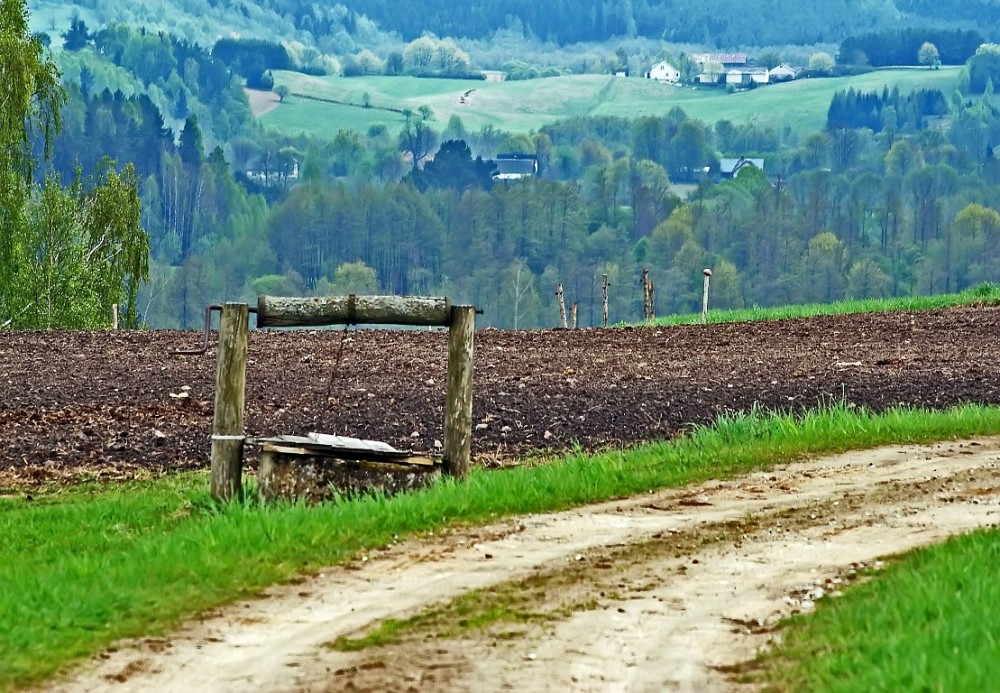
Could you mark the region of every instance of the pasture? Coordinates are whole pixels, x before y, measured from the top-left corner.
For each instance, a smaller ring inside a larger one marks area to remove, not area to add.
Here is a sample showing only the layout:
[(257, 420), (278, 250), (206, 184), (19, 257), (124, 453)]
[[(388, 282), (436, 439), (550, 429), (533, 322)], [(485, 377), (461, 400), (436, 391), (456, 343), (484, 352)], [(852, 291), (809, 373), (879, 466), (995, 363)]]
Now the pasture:
[(594, 75), (579, 75), (520, 81), (499, 82), (378, 76), (356, 77), (314, 77), (292, 72), (275, 73), (275, 84), (288, 86), (291, 94), (281, 106), (259, 118), (265, 126), (287, 135), (302, 133), (330, 139), (341, 129), (365, 132), (371, 125), (382, 124), (394, 133), (405, 122), (401, 110), (427, 106), (433, 110), (432, 126), (441, 130), (452, 115), (458, 115), (469, 132), (488, 126), (516, 133), (526, 133), (557, 120), (580, 116), (662, 116), (675, 106), (683, 109), (689, 117), (711, 124), (723, 118), (737, 123), (754, 122), (804, 133), (822, 129), (833, 93), (850, 87), (866, 91), (899, 88), (903, 93), (922, 88), (938, 88), (950, 95), (960, 68), (946, 67), (939, 70), (889, 69), (852, 77), (798, 80), (729, 94), (724, 89), (680, 87), (656, 83), (644, 79)]

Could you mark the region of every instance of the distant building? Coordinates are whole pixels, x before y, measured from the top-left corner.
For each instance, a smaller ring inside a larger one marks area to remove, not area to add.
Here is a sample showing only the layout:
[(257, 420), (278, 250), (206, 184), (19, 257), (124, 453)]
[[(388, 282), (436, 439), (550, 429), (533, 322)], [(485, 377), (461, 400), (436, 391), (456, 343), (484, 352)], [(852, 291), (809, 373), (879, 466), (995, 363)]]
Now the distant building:
[(483, 70), (482, 74), (484, 77), (486, 82), (499, 82), (506, 81), (507, 73), (502, 71)]
[(766, 68), (760, 67), (744, 67), (731, 69), (726, 72), (726, 83), (738, 86), (748, 86), (751, 84), (765, 84), (769, 83), (769, 72)]
[(659, 82), (675, 84), (680, 81), (680, 71), (668, 62), (663, 61), (653, 66), (646, 74), (645, 77)]
[(721, 158), (719, 171), (722, 178), (735, 178), (742, 169), (750, 166), (762, 171), (764, 170), (764, 159), (760, 158), (750, 158), (741, 157), (737, 158)]
[(523, 154), (498, 154), (493, 160), (496, 165), (496, 171), (493, 176), (495, 180), (517, 180), (538, 175), (538, 160), (535, 155)]
[(797, 75), (797, 71), (785, 64), (783, 64), (773, 68), (769, 72), (770, 80), (773, 82), (789, 81), (795, 79)]
[(710, 63), (719, 63), (725, 68), (730, 68), (743, 67), (748, 65), (748, 57), (746, 53), (697, 53), (690, 56), (691, 60), (701, 68)]

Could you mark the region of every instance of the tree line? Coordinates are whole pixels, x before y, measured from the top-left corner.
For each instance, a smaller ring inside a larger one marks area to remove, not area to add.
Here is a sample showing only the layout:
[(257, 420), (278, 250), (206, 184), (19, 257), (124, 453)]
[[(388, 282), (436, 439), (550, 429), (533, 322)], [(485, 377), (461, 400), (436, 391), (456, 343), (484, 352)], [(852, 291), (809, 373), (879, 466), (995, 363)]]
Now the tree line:
[[(428, 108), (407, 115), (399, 133), (380, 126), (363, 133), (340, 130), (327, 140), (277, 136), (242, 124), (235, 136), (219, 137), (225, 126), (202, 114), (200, 66), (216, 72), (212, 56), (185, 53), (162, 34), (119, 32), (121, 54), (110, 53), (115, 70), (108, 71), (92, 43), (67, 57), (80, 81), (69, 85), (62, 132), (41, 172), (69, 180), (78, 165), (99, 167), (103, 153), (134, 161), (135, 173), (124, 176), (120, 190), (134, 189), (151, 254), (148, 276), (134, 300), (136, 318), (153, 327), (193, 327), (206, 304), (267, 293), (305, 294), (359, 292), (440, 293), (484, 307), (487, 325), (530, 327), (556, 324), (550, 292), (561, 282), (570, 301), (579, 304), (581, 326), (598, 324), (602, 275), (610, 279), (612, 321), (641, 317), (640, 270), (647, 268), (657, 287), (659, 313), (696, 309), (703, 267), (714, 268), (717, 305), (733, 307), (950, 290), (996, 278), (996, 212), (1000, 172), (992, 149), (1000, 137), (1000, 123), (990, 95), (979, 97), (968, 91), (932, 129), (907, 112), (940, 108), (940, 95), (853, 94), (854, 112), (881, 108), (879, 123), (844, 123), (804, 136), (759, 124), (701, 123), (675, 108), (660, 116), (639, 118), (590, 117), (565, 120), (523, 135), (488, 127), (469, 132), (457, 116), (441, 127)], [(540, 175), (516, 182), (493, 181), (489, 160), (501, 152), (536, 156)], [(182, 117), (175, 104), (160, 108), (157, 94), (180, 79), (196, 104)], [(766, 171), (745, 168), (734, 181), (721, 175), (719, 156), (763, 157)], [(32, 132), (33, 161), (45, 160), (48, 148), (40, 126)], [(147, 87), (130, 96), (109, 87), (116, 79)], [(23, 198), (41, 201), (45, 185)], [(241, 89), (231, 97), (246, 105)]]

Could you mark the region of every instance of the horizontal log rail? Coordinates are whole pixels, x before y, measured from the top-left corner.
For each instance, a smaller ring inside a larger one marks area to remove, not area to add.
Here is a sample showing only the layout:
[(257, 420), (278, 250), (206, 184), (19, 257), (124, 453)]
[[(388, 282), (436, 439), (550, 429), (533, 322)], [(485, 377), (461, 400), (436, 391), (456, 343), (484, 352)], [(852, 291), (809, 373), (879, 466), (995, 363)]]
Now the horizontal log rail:
[(257, 309), (257, 327), (302, 327), (344, 324), (373, 324), (423, 326), (449, 326), (452, 316), (450, 300), (445, 297), (379, 296), (356, 295), (327, 297), (279, 297), (259, 295)]

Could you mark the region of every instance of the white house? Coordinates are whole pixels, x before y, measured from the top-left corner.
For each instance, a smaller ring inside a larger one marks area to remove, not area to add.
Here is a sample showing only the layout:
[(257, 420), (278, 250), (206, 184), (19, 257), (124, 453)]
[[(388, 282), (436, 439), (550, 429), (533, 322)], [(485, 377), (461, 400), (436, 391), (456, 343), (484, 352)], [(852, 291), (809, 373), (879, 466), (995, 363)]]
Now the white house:
[(731, 178), (735, 178), (741, 169), (750, 166), (762, 171), (764, 170), (764, 160), (761, 158), (748, 158), (741, 157), (737, 158), (724, 158), (720, 159), (720, 172), (724, 177)]
[(680, 71), (667, 62), (662, 61), (651, 68), (646, 74), (646, 78), (661, 82), (677, 84), (680, 80)]
[(730, 84), (746, 86), (751, 83), (760, 84), (769, 84), (769, 73), (767, 69), (762, 67), (744, 67), (731, 69), (726, 72), (726, 83)]
[(773, 68), (769, 71), (770, 79), (775, 82), (794, 80), (797, 74), (794, 69), (785, 64), (783, 64)]
[(497, 167), (492, 177), (497, 180), (519, 180), (537, 175), (539, 169), (537, 155), (516, 154), (498, 154), (493, 161)]

